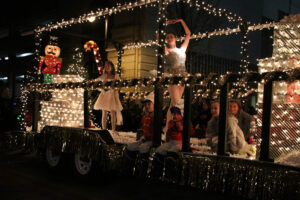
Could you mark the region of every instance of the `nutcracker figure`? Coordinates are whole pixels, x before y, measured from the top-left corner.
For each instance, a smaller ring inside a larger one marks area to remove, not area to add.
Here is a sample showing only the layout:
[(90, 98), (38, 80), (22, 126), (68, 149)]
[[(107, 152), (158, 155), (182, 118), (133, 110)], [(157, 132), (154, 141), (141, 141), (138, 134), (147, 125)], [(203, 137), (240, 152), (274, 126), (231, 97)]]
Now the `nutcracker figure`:
[(45, 74), (44, 75), (44, 82), (49, 83), (51, 83), (53, 78), (52, 74), (57, 74), (60, 72), (62, 59), (60, 58), (59, 57), (61, 50), (59, 46), (58, 47), (57, 39), (59, 38), (52, 36), (50, 36), (50, 41), (48, 45), (46, 45), (45, 50), (45, 56), (41, 56), (39, 68), (39, 73)]

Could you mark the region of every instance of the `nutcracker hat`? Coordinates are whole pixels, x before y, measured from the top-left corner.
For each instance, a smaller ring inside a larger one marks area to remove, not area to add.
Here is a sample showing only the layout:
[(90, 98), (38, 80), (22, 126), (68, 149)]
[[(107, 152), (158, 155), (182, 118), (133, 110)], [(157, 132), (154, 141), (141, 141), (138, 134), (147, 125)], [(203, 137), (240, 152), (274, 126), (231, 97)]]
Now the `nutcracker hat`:
[(54, 36), (50, 36), (49, 42), (48, 45), (58, 46), (58, 37)]
[(150, 102), (154, 103), (154, 93), (152, 92), (146, 96), (144, 101), (142, 102), (145, 103)]

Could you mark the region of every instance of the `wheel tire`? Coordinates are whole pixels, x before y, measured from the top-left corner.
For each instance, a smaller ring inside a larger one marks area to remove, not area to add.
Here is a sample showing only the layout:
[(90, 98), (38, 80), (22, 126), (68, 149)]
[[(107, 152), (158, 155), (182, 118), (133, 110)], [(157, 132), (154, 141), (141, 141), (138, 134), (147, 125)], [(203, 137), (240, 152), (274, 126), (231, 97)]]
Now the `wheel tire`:
[(84, 177), (89, 175), (91, 173), (92, 169), (92, 163), (93, 165), (92, 159), (85, 157), (87, 156), (81, 156), (83, 155), (77, 153), (75, 154), (74, 155), (74, 170), (76, 174), (80, 177)]
[(49, 148), (46, 148), (45, 153), (45, 157), (47, 165), (51, 168), (56, 168), (60, 165), (61, 159), (62, 155), (61, 157), (61, 152), (55, 152)]

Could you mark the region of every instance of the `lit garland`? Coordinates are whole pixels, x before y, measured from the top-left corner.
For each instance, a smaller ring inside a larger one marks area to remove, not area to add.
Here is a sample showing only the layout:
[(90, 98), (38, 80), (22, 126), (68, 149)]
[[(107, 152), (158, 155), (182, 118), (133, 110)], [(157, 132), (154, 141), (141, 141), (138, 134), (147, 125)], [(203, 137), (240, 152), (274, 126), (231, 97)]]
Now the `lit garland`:
[(21, 131), (25, 131), (27, 126), (27, 114), (28, 108), (27, 108), (29, 100), (30, 91), (27, 89), (35, 80), (37, 78), (34, 73), (27, 71), (25, 75), (23, 85), (22, 83), (20, 88), (21, 92), (21, 98), (20, 96), (21, 103), (20, 114), (21, 116), (19, 124), (20, 124), (20, 129)]
[[(211, 90), (207, 91), (207, 84), (217, 87), (224, 84), (228, 81), (233, 81), (233, 88), (229, 92), (230, 97), (240, 98), (244, 98), (254, 93), (259, 92), (259, 99), (261, 99), (262, 91), (261, 89), (251, 88), (250, 86), (246, 86), (248, 82), (259, 83), (263, 84), (271, 81), (294, 80), (298, 78), (299, 71), (295, 70), (291, 72), (275, 72), (263, 74), (259, 74), (254, 72), (249, 72), (241, 77), (240, 75), (235, 75), (236, 77), (228, 78), (233, 75), (229, 73), (225, 75), (218, 76), (214, 74), (211, 74), (206, 77), (200, 74), (183, 76), (174, 76), (159, 78), (145, 78), (141, 79), (121, 80), (110, 81), (106, 82), (98, 81), (93, 81), (89, 80), (87, 81), (74, 83), (68, 82), (57, 84), (44, 84), (38, 83), (30, 85), (26, 88), (32, 91), (52, 91), (56, 89), (64, 89), (68, 90), (71, 89), (82, 88), (88, 90), (96, 90), (102, 88), (106, 89), (126, 87), (127, 88), (131, 87), (135, 87), (135, 90), (140, 89), (147, 87), (153, 87), (158, 84), (162, 85), (166, 87), (170, 84), (176, 84), (183, 85), (192, 84), (201, 86), (203, 89), (194, 93), (194, 99), (200, 96), (203, 98), (211, 97), (213, 99), (217, 98), (219, 94), (219, 90), (217, 89), (214, 91)], [(280, 82), (277, 88), (282, 88), (283, 91), (287, 84)], [(275, 93), (274, 97), (276, 100), (278, 94), (285, 94), (286, 92)], [(138, 94), (138, 92), (130, 94), (134, 96)], [(298, 95), (296, 94), (287, 94), (287, 95), (291, 96)], [(169, 96), (164, 95), (166, 99)]]
[[(235, 34), (239, 33), (241, 31), (239, 27), (238, 28), (230, 29), (229, 28), (225, 29), (219, 29), (211, 32), (205, 33), (191, 34), (191, 35), (190, 39), (194, 39), (196, 40), (206, 38), (210, 38), (210, 37), (226, 35)], [(134, 42), (127, 43), (124, 47), (124, 49), (129, 49), (154, 46), (156, 45), (157, 47), (158, 45), (157, 41), (148, 40), (148, 42), (138, 42), (134, 43)], [(248, 31), (252, 31), (265, 29), (269, 29), (274, 27), (279, 23), (269, 23), (265, 24), (253, 25), (248, 27)], [(179, 41), (183, 41), (185, 38), (185, 37), (181, 37), (176, 39)]]
[(163, 61), (164, 55), (164, 47), (166, 35), (166, 11), (167, 1), (159, 1), (158, 4), (158, 20), (157, 18), (158, 26), (158, 33), (157, 31), (158, 36), (158, 40), (157, 59), (157, 77), (160, 78), (162, 77), (164, 70), (164, 59)]
[[(156, 5), (158, 1), (154, 0), (142, 0), (132, 3), (133, 2), (126, 3), (123, 5), (118, 4), (117, 6), (112, 8), (98, 9), (98, 10), (94, 12), (94, 11), (91, 12), (78, 17), (79, 18), (73, 18), (69, 20), (65, 20), (63, 19), (59, 22), (52, 24), (53, 23), (48, 24), (44, 27), (38, 27), (34, 32), (38, 33), (46, 31), (52, 31), (53, 29), (64, 28), (75, 24), (89, 22), (87, 21), (91, 21), (91, 18), (99, 18), (103, 17), (103, 18), (108, 15), (116, 14), (126, 10), (132, 10), (135, 8), (140, 8), (143, 6), (147, 7), (147, 5), (153, 6), (157, 6)], [(226, 17), (229, 21), (242, 21), (243, 19), (239, 16), (230, 12), (226, 12), (228, 11), (226, 9), (216, 8), (209, 4), (204, 1), (200, 1), (196, 0), (195, 1), (189, 0), (176, 0), (177, 3), (178, 2), (182, 1), (180, 2), (186, 3), (191, 7), (196, 7), (198, 11), (199, 10), (201, 9), (215, 16), (222, 16)], [(167, 5), (175, 0), (165, 0), (163, 1), (164, 5)]]
[(20, 129), (21, 131), (25, 131), (26, 129), (26, 124), (27, 126), (26, 120), (26, 116), (28, 100), (28, 96), (30, 92), (29, 91), (25, 89), (24, 85), (22, 84), (20, 88), (21, 90), (21, 108), (20, 112), (21, 116), (20, 121)]
[(120, 43), (116, 43), (114, 44), (116, 49), (118, 53), (118, 57), (117, 68), (117, 72), (119, 75), (120, 78), (121, 76), (121, 70), (122, 58), (122, 54), (124, 54), (124, 50), (123, 49), (124, 45)]
[(102, 9), (98, 9), (98, 10), (94, 12), (94, 11), (91, 12), (78, 17), (79, 18), (73, 18), (69, 20), (66, 20), (62, 19), (61, 22), (58, 22), (54, 24), (51, 23), (46, 25), (45, 27), (39, 27), (35, 30), (37, 33), (47, 31), (52, 31), (53, 29), (64, 28), (75, 24), (88, 22), (89, 21), (93, 18), (103, 18), (108, 15), (108, 16), (119, 13), (123, 11), (133, 10), (135, 8), (141, 8), (142, 6), (146, 6), (150, 4), (152, 4), (152, 6), (155, 6), (156, 0), (140, 0), (140, 1), (132, 3), (130, 2), (126, 3), (123, 5), (118, 4), (117, 6), (109, 9), (108, 8)]
[[(34, 91), (52, 91), (57, 89), (60, 90), (70, 90), (81, 88), (87, 90), (109, 89), (114, 88), (119, 88), (123, 87), (127, 88), (131, 87), (135, 87), (135, 89), (141, 89), (146, 87), (150, 88), (156, 85), (160, 84), (166, 88), (169, 84), (188, 85), (192, 84), (197, 85), (202, 87), (203, 94), (198, 91), (197, 96), (201, 95), (206, 98), (211, 95), (216, 96), (220, 91), (212, 91), (206, 92), (208, 84), (217, 87), (219, 87), (229, 81), (232, 82), (236, 82), (233, 87), (241, 87), (242, 85), (246, 85), (247, 81), (257, 83), (262, 80), (262, 81), (263, 82), (270, 79), (270, 78), (274, 79), (273, 75), (265, 76), (263, 80), (260, 74), (252, 72), (245, 74), (239, 81), (240, 75), (227, 73), (226, 75), (221, 75), (220, 77), (215, 74), (210, 74), (206, 77), (200, 74), (193, 75), (179, 76), (173, 76), (158, 78), (145, 78), (141, 79), (121, 80), (108, 81), (104, 82), (100, 81), (89, 80), (81, 82), (68, 82), (60, 83), (44, 84), (40, 83), (32, 84), (28, 87), (29, 90)], [(247, 90), (243, 92), (239, 91), (239, 96), (243, 97), (248, 96), (246, 95), (251, 93)], [(288, 74), (283, 73), (281, 76), (277, 76), (277, 80), (279, 78), (287, 78)], [(254, 92), (252, 88), (248, 88), (253, 92)], [(230, 93), (232, 94), (232, 90)]]

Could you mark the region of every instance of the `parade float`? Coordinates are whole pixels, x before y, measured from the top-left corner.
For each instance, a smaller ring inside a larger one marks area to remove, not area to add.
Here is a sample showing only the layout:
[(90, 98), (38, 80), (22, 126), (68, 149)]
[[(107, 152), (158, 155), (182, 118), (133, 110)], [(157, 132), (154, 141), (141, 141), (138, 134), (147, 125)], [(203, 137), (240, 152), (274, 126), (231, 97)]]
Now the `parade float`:
[[(297, 101), (291, 101), (290, 92), (297, 95), (297, 84), (293, 82), (299, 79), (298, 59), (298, 52), (289, 52), (285, 54), (286, 50), (292, 50), (284, 44), (292, 45), (295, 49), (299, 49), (299, 35), (298, 30), (300, 26), (297, 22), (283, 22), (255, 25), (224, 9), (215, 8), (204, 1), (180, 1), (193, 8), (204, 11), (215, 16), (224, 17), (230, 21), (236, 23), (236, 28), (230, 29), (221, 29), (204, 33), (192, 34), (190, 39), (198, 39), (214, 37), (221, 35), (242, 34), (241, 49), (241, 73), (237, 74), (230, 73), (219, 75), (190, 74), (178, 76), (163, 76), (163, 50), (165, 34), (166, 7), (171, 3), (177, 3), (170, 0), (161, 1), (147, 0), (142, 0), (119, 5), (113, 8), (101, 9), (81, 16), (40, 27), (35, 30), (37, 50), (41, 47), (42, 33), (67, 28), (73, 25), (88, 22), (93, 18), (104, 21), (106, 16), (115, 15), (124, 11), (129, 11), (143, 7), (156, 7), (158, 11), (158, 25), (159, 41), (145, 41), (117, 45), (118, 67), (117, 73), (121, 73), (121, 59), (123, 51), (138, 48), (157, 47), (157, 73), (155, 77), (146, 77), (102, 82), (89, 79), (84, 79), (78, 75), (63, 74), (59, 75), (53, 74), (44, 84), (37, 78), (33, 79), (24, 86), (23, 95), (23, 115), (25, 116), (29, 95), (34, 99), (32, 113), (32, 127), (27, 127), (23, 120), (23, 130), (16, 136), (12, 136), (10, 144), (36, 151), (45, 156), (48, 166), (57, 168), (66, 154), (70, 155), (74, 167), (79, 175), (84, 176), (88, 175), (95, 164), (105, 171), (113, 170), (122, 174), (130, 172), (131, 175), (154, 179), (181, 185), (195, 187), (201, 190), (235, 195), (248, 199), (298, 199), (300, 194), (300, 173), (299, 166), (274, 163), (274, 158), (279, 157), (284, 153), (297, 152), (300, 147), (298, 128), (300, 122), (297, 121), (299, 114)], [(131, 159), (127, 152), (126, 147), (128, 143), (135, 141), (136, 133), (119, 131), (118, 135), (111, 134), (109, 131), (91, 127), (93, 115), (89, 106), (89, 92), (100, 89), (123, 88), (127, 89), (132, 87), (146, 90), (130, 94), (130, 98), (142, 98), (149, 93), (146, 89), (154, 89), (155, 99), (154, 128), (153, 147), (148, 154)], [(263, 103), (259, 106), (257, 141), (257, 152), (256, 159), (248, 155), (231, 155), (227, 153), (226, 136), (227, 98), (236, 93), (239, 99), (255, 92), (263, 96), (258, 98), (258, 103)], [(169, 155), (161, 163), (155, 159), (155, 148), (161, 144), (162, 119), (162, 107), (164, 95), (164, 88), (170, 84), (180, 84), (185, 85), (184, 99), (184, 126), (182, 146), (182, 152)], [(191, 103), (194, 97), (202, 97), (215, 94), (220, 100), (220, 114), (218, 148), (217, 153), (212, 153), (203, 141), (189, 137), (189, 126), (191, 118)], [(265, 28), (274, 28), (274, 37), (279, 39), (292, 35), (294, 43), (275, 40), (274, 57), (260, 60), (260, 73), (248, 71), (248, 60), (247, 47), (249, 43), (248, 36), (250, 31), (261, 30)], [(277, 86), (272, 87), (278, 81), (288, 81), (295, 86), (287, 86), (279, 91)], [(248, 83), (261, 84), (258, 89), (254, 87), (245, 89)], [(213, 93), (207, 89), (210, 84), (218, 87)], [(40, 50), (36, 51), (37, 60), (41, 59)], [(158, 174), (158, 166), (163, 169)], [(35, 76), (31, 77), (39, 77), (37, 69)], [(201, 89), (193, 91), (195, 86)], [(296, 88), (291, 91), (286, 88)], [(278, 104), (277, 99), (282, 99)]]

